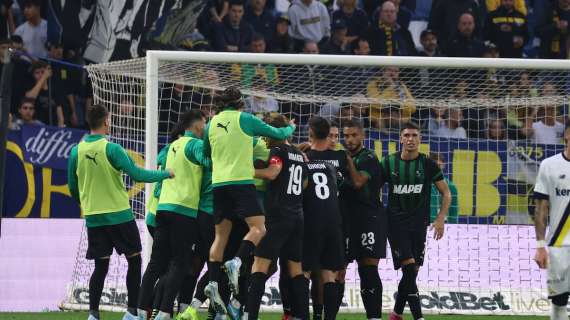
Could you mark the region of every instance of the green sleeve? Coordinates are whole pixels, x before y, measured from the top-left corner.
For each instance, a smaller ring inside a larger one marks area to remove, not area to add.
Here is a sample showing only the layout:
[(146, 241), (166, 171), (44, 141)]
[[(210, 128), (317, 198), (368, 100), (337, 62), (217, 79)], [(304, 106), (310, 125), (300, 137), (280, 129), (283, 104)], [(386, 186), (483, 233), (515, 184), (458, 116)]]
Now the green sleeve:
[(457, 223), (458, 217), (458, 193), (457, 188), (453, 182), (449, 180), (447, 180), (451, 195), (451, 203), (448, 214), (448, 220), (453, 223)]
[(193, 139), (187, 143), (185, 147), (185, 154), (186, 158), (195, 164), (200, 165), (204, 167), (211, 167), (211, 162), (209, 158), (204, 156), (204, 146), (203, 148), (204, 142), (199, 139)]
[(77, 167), (78, 153), (77, 146), (72, 148), (68, 162), (68, 170), (67, 174), (68, 180), (68, 186), (72, 197), (79, 202), (80, 201), (79, 197), (78, 182), (77, 171)]
[(129, 157), (125, 150), (120, 145), (113, 143), (108, 143), (106, 151), (108, 159), (112, 166), (116, 169), (124, 172), (134, 180), (138, 182), (156, 182), (161, 181), (169, 177), (169, 172), (162, 170), (146, 170), (135, 165), (134, 161)]
[(205, 127), (203, 134), (203, 154), (207, 157), (211, 158), (211, 149), (209, 139), (209, 131), (210, 121)]
[(242, 129), (247, 135), (252, 136), (263, 136), (272, 138), (278, 140), (284, 140), (288, 138), (293, 133), (295, 129), (295, 125), (290, 125), (286, 127), (282, 128), (276, 128), (269, 125), (264, 122), (260, 119), (253, 115), (245, 112), (242, 112), (240, 116), (240, 125)]
[(169, 150), (170, 144), (167, 144), (162, 148), (157, 156), (157, 166), (164, 168), (165, 167), (167, 155)]
[[(170, 144), (166, 144), (161, 150), (157, 156), (157, 165), (159, 169), (164, 168), (165, 168), (167, 155), (169, 150)], [(162, 185), (162, 181), (160, 181), (155, 183), (155, 185), (153, 193), (156, 198), (159, 198), (161, 191)]]

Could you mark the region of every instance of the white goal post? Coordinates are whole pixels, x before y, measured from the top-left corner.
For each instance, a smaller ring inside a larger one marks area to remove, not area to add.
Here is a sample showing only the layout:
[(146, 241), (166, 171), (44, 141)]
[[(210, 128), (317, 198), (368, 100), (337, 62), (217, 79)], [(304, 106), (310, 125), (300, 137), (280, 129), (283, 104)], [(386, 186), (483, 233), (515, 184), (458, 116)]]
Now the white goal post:
[[(366, 146), (375, 150), (379, 157), (398, 150), (398, 127), (405, 121), (417, 121), (423, 129), (422, 152), (432, 152), (441, 157), (444, 174), (455, 183), (457, 192), (456, 217), (450, 217), (445, 238), (438, 242), (428, 239), (425, 262), (418, 277), (422, 304), (427, 313), (512, 314), (546, 314), (548, 310), (545, 274), (539, 271), (532, 260), (534, 245), (534, 229), (531, 224), (532, 206), (530, 197), (539, 161), (561, 150), (559, 129), (569, 114), (570, 60), (361, 56), (158, 51), (147, 51), (145, 58), (92, 65), (87, 67), (93, 86), (94, 102), (103, 104), (111, 110), (111, 139), (127, 148), (146, 169), (155, 169), (158, 150), (169, 140), (168, 133), (183, 111), (193, 107), (212, 112), (215, 108), (213, 96), (230, 85), (239, 86), (246, 100), (247, 111), (263, 116), (277, 111), (297, 120), (298, 126), (293, 138), (295, 142), (307, 141), (307, 119), (317, 114), (341, 123), (348, 118), (359, 119), (366, 130)], [(84, 291), (91, 266), (82, 253), (84, 242), (78, 252), (74, 274), (64, 306), (71, 308), (85, 307)], [(117, 309), (125, 299), (118, 292), (124, 292), (125, 263), (118, 262), (106, 283), (108, 301), (102, 307)], [(384, 286), (383, 309), (391, 309), (399, 275), (388, 256), (379, 267)], [(342, 311), (363, 311), (356, 268), (351, 264), (347, 273), (347, 288)], [(152, 194), (152, 184), (143, 186), (126, 181), (131, 191), (133, 209), (138, 218), (144, 217), (146, 196)], [(264, 309), (279, 311), (280, 303), (275, 275), (268, 283)], [(146, 258), (150, 248), (145, 244)]]

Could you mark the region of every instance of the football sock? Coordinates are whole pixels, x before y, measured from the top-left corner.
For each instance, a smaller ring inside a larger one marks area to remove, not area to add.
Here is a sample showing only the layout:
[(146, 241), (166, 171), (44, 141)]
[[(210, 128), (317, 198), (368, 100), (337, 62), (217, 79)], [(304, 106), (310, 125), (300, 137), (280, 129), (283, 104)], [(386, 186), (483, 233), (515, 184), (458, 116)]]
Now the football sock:
[(142, 257), (139, 255), (138, 255), (127, 258), (128, 266), (126, 278), (126, 282), (128, 297), (128, 301), (127, 305), (131, 314), (136, 315), (137, 313), (136, 311), (140, 288), (141, 280), (141, 273)]
[(265, 289), (266, 274), (260, 272), (256, 272), (250, 275), (250, 279), (249, 292), (247, 300), (246, 310), (248, 313), (248, 319), (257, 319), (258, 317), (261, 300), (264, 293)]
[(208, 270), (199, 280), (196, 287), (194, 298), (202, 303), (207, 300), (207, 298), (204, 293), (204, 290), (209, 281), (209, 275)]
[(337, 308), (340, 309), (343, 300), (345, 289), (345, 282), (336, 282), (337, 286), (338, 294), (338, 304)]
[(333, 282), (328, 282), (324, 284), (323, 296), (324, 308), (324, 320), (331, 320), (335, 319), (338, 311), (338, 299), (339, 301), (338, 294), (339, 292), (337, 283)]
[(302, 319), (309, 319), (309, 280), (307, 279), (301, 274), (292, 279), (288, 278), (286, 279), (290, 279), (291, 290), (293, 301), (291, 301), (291, 313), (294, 317)]
[(250, 260), (252, 255), (255, 248), (255, 247), (254, 243), (248, 240), (242, 240), (242, 241), (238, 250), (236, 254), (236, 257), (240, 258), (241, 262), (246, 262)]
[(178, 299), (177, 299), (180, 304), (185, 304), (187, 305), (191, 303), (193, 294), (196, 287), (197, 282), (198, 278), (198, 275), (195, 275), (189, 274), (185, 276), (183, 280), (182, 285), (178, 294)]
[(100, 318), (98, 314), (100, 301), (106, 275), (107, 275), (110, 259), (95, 259), (95, 268), (91, 276), (89, 283), (89, 297), (90, 311), (97, 312), (97, 316), (93, 315), (98, 319)]
[(218, 282), (220, 281), (221, 269), (222, 262), (214, 261), (209, 261), (208, 264), (209, 280), (213, 282)]
[(322, 302), (322, 298), (319, 286), (322, 284), (320, 278), (320, 274), (315, 276), (314, 272), (311, 276), (311, 296), (313, 312), (313, 320), (321, 320), (323, 312), (324, 307)]
[(360, 280), (361, 295), (368, 319), (377, 318), (381, 318), (382, 300), (382, 284), (378, 272), (377, 266), (359, 266), (358, 269)]
[(416, 282), (417, 273), (416, 268), (416, 264), (412, 263), (402, 267), (403, 275), (398, 288), (398, 295), (405, 295), (407, 301), (414, 319), (418, 319), (423, 317), (420, 303), (419, 296), (418, 288)]
[(396, 294), (394, 309), (393, 312), (399, 315), (402, 315), (405, 307), (406, 302), (406, 298), (405, 294), (400, 294), (399, 290)]
[[(293, 287), (293, 279), (290, 278), (285, 269), (281, 267), (279, 278), (279, 282), (278, 284), (282, 303), (284, 314), (291, 314), (292, 308), (290, 297), (290, 290), (293, 290), (292, 285)], [(308, 301), (308, 296), (307, 299)]]

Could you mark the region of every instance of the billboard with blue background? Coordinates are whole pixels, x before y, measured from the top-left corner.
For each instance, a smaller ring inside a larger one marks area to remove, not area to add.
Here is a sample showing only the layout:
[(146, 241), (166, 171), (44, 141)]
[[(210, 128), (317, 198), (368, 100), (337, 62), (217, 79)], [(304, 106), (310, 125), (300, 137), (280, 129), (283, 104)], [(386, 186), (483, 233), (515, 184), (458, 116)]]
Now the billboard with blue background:
[[(563, 150), (563, 145), (538, 145), (525, 141), (494, 141), (482, 139), (465, 140), (430, 137), (421, 146), (421, 152), (436, 152), (444, 155), (446, 162), (445, 174), (454, 182), (458, 189), (459, 223), (520, 224), (529, 223), (528, 214), (528, 195), (531, 190), (540, 160)], [(70, 196), (67, 186), (66, 170), (68, 157), (71, 150), (87, 132), (80, 130), (39, 126), (25, 126), (19, 131), (11, 131), (8, 135), (5, 198), (3, 217), (66, 218), (80, 218), (80, 208)], [(375, 132), (371, 132), (367, 145), (375, 150), (379, 157), (398, 150), (398, 136)], [(137, 164), (142, 166), (144, 162), (142, 155), (132, 150), (127, 150)], [(129, 195), (134, 196), (143, 190), (140, 184), (130, 188)]]

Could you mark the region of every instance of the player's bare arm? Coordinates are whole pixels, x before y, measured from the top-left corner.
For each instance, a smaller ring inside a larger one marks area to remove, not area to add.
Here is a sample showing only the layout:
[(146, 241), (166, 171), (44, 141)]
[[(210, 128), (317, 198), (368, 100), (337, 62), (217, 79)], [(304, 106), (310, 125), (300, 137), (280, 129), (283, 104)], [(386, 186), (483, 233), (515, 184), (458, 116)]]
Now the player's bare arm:
[(534, 259), (540, 268), (543, 269), (547, 268), (548, 264), (548, 256), (547, 252), (545, 248), (545, 241), (546, 227), (547, 219), (549, 211), (549, 201), (546, 199), (537, 199), (536, 202), (536, 215), (534, 220), (536, 235), (537, 243), (537, 247)]
[(431, 226), (434, 230), (434, 239), (439, 240), (443, 237), (444, 233), (444, 228), (445, 220), (448, 214), (449, 209), (451, 202), (451, 193), (448, 186), (444, 179), (435, 182), (435, 185), (442, 198), (441, 206), (436, 219)]
[(363, 174), (356, 169), (354, 162), (351, 157), (347, 153), (347, 158), (348, 170), (355, 189), (359, 189), (366, 185), (367, 182), (369, 178), (367, 175)]
[(259, 169), (255, 169), (255, 178), (269, 180), (271, 181), (275, 180), (281, 171), (282, 167), (281, 163), (277, 164), (273, 163), (275, 164), (270, 164), (267, 168)]

